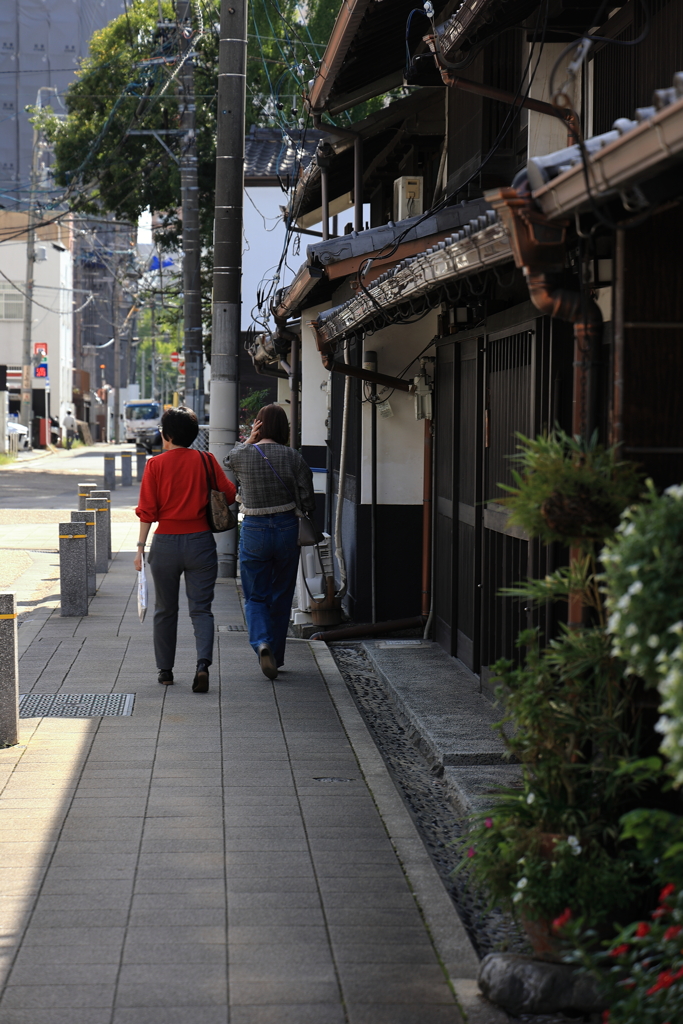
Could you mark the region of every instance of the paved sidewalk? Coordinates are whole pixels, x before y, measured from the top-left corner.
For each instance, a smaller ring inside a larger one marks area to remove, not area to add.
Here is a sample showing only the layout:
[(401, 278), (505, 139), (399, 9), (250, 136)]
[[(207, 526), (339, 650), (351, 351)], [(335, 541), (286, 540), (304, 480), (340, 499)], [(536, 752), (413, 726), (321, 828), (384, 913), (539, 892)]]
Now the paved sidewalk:
[(22, 719), (21, 746), (0, 752), (0, 1024), (461, 1024), (462, 1020), (439, 957), (451, 968), (451, 977), (473, 979), (477, 963), (440, 883), (328, 653), (304, 641), (288, 641), (286, 670), (274, 684), (263, 679), (244, 632), (224, 629), (244, 622), (234, 582), (219, 582), (214, 610), (220, 631), (208, 695), (191, 693), (194, 653), (186, 609), (182, 610), (175, 686), (164, 689), (156, 683), (149, 619), (141, 626), (137, 619), (130, 551), (117, 555), (84, 619), (51, 617), (22, 627), (21, 692), (136, 693), (132, 717)]

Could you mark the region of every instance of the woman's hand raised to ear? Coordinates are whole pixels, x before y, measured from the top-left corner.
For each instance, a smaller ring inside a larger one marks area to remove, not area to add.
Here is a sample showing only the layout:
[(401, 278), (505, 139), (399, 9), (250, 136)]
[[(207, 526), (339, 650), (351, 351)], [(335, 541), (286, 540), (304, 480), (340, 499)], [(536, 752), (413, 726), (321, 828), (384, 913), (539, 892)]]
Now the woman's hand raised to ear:
[(260, 439), (260, 429), (262, 424), (260, 420), (256, 420), (253, 425), (250, 435), (247, 439), (245, 443), (250, 444), (257, 443)]

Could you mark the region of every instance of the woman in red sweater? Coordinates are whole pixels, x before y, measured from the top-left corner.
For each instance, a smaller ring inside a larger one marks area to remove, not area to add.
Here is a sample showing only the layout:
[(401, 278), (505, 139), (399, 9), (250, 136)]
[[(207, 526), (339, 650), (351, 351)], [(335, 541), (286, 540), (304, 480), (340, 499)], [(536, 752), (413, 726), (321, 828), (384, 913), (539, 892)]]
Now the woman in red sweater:
[(164, 452), (147, 462), (140, 490), (139, 504), (135, 511), (141, 522), (135, 569), (140, 570), (147, 538), (153, 521), (158, 524), (148, 557), (155, 588), (154, 644), (159, 684), (172, 685), (176, 645), (180, 577), (184, 573), (190, 616), (194, 630), (197, 654), (197, 668), (192, 687), (194, 692), (207, 692), (209, 687), (209, 667), (213, 661), (214, 621), (211, 609), (217, 572), (216, 546), (206, 515), (208, 500), (207, 470), (212, 489), (223, 491), (230, 505), (234, 503), (236, 491), (212, 455), (189, 449), (198, 434), (198, 419), (192, 410), (181, 407), (168, 410), (163, 414), (160, 425)]

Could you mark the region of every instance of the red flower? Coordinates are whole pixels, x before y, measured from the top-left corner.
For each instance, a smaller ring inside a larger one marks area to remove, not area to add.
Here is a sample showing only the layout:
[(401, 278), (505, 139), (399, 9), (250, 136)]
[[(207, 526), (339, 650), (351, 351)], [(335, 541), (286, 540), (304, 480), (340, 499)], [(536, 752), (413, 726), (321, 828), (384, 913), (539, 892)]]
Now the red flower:
[(617, 958), (629, 952), (631, 947), (625, 943), (624, 943), (609, 951), (609, 956), (613, 958)]
[(486, 828), (492, 828), (493, 826), (493, 819), (489, 817), (485, 819), (484, 823)]
[(472, 845), (467, 852), (467, 856), (472, 859), (475, 855), (475, 849)]
[(670, 987), (676, 979), (672, 973), (668, 970), (661, 971), (656, 982), (646, 993), (648, 996), (653, 995), (662, 990)]
[(681, 925), (673, 925), (666, 930), (663, 937), (666, 942), (673, 939), (683, 930)]
[(608, 1023), (610, 1019), (610, 1010), (604, 1010), (602, 1014), (602, 1020), (603, 1024), (608, 1024)]
[(561, 931), (572, 918), (572, 912), (570, 908), (565, 908), (562, 914), (552, 921), (552, 927), (551, 925), (553, 931)]
[(659, 897), (659, 901), (660, 903), (664, 901), (671, 895), (676, 891), (676, 887), (674, 883), (668, 883), (661, 891)]
[(650, 933), (651, 929), (650, 925), (645, 922), (639, 922), (635, 930), (635, 936), (640, 938), (646, 936)]

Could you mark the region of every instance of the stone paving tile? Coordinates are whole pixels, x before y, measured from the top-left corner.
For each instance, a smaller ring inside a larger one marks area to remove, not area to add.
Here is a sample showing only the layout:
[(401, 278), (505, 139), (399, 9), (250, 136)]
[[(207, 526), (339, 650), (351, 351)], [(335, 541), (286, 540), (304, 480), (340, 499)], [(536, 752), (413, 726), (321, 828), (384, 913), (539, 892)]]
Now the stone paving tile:
[[(114, 561), (86, 620), (72, 623), (49, 618), (21, 659), (26, 681), (44, 691), (137, 693), (133, 717), (78, 721), (39, 719), (23, 722), (22, 754), (0, 755), (0, 888), (11, 897), (0, 904), (1, 922), (15, 922), (0, 944), (0, 1024), (266, 1024), (462, 1024), (411, 892), (308, 646), (297, 642), (287, 648), (287, 671), (274, 685), (262, 679), (244, 633), (219, 634), (209, 694), (198, 699), (190, 690), (195, 658), (186, 611), (181, 613), (175, 687), (156, 685), (149, 623), (138, 624), (133, 603), (121, 618), (134, 581), (126, 553)], [(215, 611), (218, 623), (243, 621), (233, 583), (218, 584)], [(315, 780), (330, 775), (354, 780), (333, 786)], [(22, 929), (32, 907), (33, 915), (22, 942)]]

